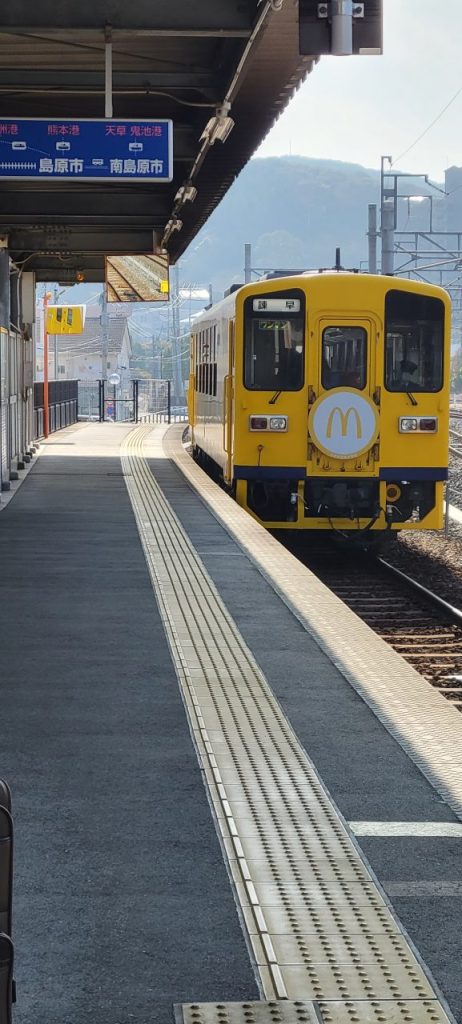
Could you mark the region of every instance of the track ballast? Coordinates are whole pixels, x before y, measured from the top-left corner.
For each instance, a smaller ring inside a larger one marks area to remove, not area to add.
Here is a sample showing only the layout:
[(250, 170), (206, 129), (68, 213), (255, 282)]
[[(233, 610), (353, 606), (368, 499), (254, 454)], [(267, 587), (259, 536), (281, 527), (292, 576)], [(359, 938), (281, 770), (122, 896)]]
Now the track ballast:
[(288, 546), (316, 576), (365, 622), (450, 701), (458, 710), (462, 711), (462, 613), (448, 604), (382, 559), (358, 552), (349, 554), (335, 547), (324, 547), (315, 554), (302, 550), (289, 541)]

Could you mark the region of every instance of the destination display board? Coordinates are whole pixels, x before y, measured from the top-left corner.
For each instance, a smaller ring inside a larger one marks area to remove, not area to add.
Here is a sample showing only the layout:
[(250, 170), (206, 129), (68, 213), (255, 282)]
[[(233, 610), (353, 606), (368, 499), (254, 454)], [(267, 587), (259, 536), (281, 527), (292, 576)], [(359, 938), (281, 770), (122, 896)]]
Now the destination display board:
[(88, 181), (106, 181), (125, 182), (134, 181), (171, 182), (173, 171), (173, 125), (171, 120), (47, 119), (0, 118), (0, 179)]

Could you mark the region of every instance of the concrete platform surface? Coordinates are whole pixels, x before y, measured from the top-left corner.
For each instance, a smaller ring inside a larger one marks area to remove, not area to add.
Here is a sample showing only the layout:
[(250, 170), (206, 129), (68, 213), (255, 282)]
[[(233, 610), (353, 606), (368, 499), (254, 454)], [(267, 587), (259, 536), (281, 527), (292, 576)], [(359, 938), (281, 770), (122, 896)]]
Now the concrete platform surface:
[[(302, 598), (314, 628), (295, 614), (279, 591), (289, 578), (265, 533), (230, 502), (220, 523), (223, 491), (212, 508), (203, 474), (188, 481), (171, 459), (171, 443), (179, 444), (179, 430), (167, 436), (167, 457), (160, 430), (154, 431), (141, 453), (131, 447), (130, 427), (80, 424), (51, 438), (26, 481), (0, 517), (0, 772), (12, 785), (16, 831), (15, 938), (19, 1024), (121, 1024), (172, 1021), (172, 1004), (255, 1002), (266, 991), (278, 991), (278, 962), (288, 998), (332, 999), (326, 1019), (335, 1024), (352, 998), (353, 1021), (369, 999), (373, 1021), (409, 1020), (409, 999), (422, 1003), (431, 1020), (443, 1020), (445, 1007), (462, 1020), (462, 984), (460, 979), (462, 887), (460, 818), (412, 759), (412, 750), (398, 740), (398, 707), (391, 708), (389, 729), (377, 718), (345, 671), (360, 673), (340, 650), (334, 664), (314, 626), (319, 609), (317, 583), (303, 582)], [(225, 705), (210, 701), (200, 686), (215, 671), (206, 642), (192, 647), (188, 639), (194, 602), (194, 621), (214, 639), (222, 601), (228, 655), (218, 646)], [(271, 757), (250, 719), (247, 676), (265, 692), (264, 719), (275, 715)], [(224, 749), (222, 730), (237, 724), (241, 748), (215, 788), (213, 749)], [(260, 954), (257, 904), (275, 928), (275, 959)], [(255, 862), (256, 885), (243, 878), (239, 841), (229, 826), (236, 819), (247, 851), (261, 851)], [(247, 650), (243, 684), (231, 674), (229, 684), (240, 700), (237, 715), (227, 697), (226, 669)], [(182, 681), (192, 670), (204, 706), (189, 707)], [(288, 789), (275, 772), (281, 750), (294, 780)], [(293, 947), (309, 942), (302, 972), (292, 970)], [(272, 779), (256, 791), (252, 772), (265, 762)], [(346, 920), (333, 954), (329, 920)], [(259, 545), (269, 545), (271, 571), (258, 566)], [(228, 517), (239, 519), (251, 550), (234, 535)], [(172, 581), (170, 553), (176, 557), (179, 591)], [(299, 907), (291, 910), (295, 880), (302, 895)], [(381, 921), (385, 954), (374, 952)], [(275, 889), (267, 879), (276, 862), (280, 881)], [(305, 829), (293, 802), (298, 799), (310, 825)], [(315, 812), (306, 780), (321, 802)], [(408, 977), (397, 966), (404, 958), (411, 965)], [(296, 857), (290, 845), (292, 829), (299, 845)], [(267, 812), (274, 826), (264, 833)]]

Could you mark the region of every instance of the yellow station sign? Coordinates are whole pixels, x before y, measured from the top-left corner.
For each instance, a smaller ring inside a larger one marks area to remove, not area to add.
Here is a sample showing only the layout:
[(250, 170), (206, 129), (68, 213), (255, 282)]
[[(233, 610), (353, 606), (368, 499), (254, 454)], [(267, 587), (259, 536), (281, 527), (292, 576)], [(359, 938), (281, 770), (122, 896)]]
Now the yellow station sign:
[(47, 333), (52, 335), (82, 334), (84, 329), (86, 307), (83, 305), (76, 306), (54, 305), (48, 305), (46, 312), (46, 327)]

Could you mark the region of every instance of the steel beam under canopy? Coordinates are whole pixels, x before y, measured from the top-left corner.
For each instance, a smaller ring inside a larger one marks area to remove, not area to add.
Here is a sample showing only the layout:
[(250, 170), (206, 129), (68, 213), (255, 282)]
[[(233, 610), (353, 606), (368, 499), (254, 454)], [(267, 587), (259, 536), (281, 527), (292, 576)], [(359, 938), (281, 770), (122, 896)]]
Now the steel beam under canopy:
[[(47, 182), (44, 162), (36, 180), (11, 180), (0, 182), (0, 234), (7, 236), (11, 256), (40, 279), (70, 280), (78, 272), (87, 274), (88, 279), (104, 278), (104, 255), (124, 252), (149, 252), (161, 241), (174, 263), (200, 229), (316, 61), (317, 49), (299, 55), (298, 5), (289, 0), (159, 0), (104, 1), (76, 0), (17, 0), (0, 11), (0, 101), (4, 122), (0, 121), (1, 160), (14, 163), (26, 159), (20, 144), (23, 136), (11, 134), (11, 123), (20, 118), (68, 122), (85, 118), (102, 119), (112, 109), (113, 122), (135, 119), (140, 122), (168, 120), (173, 121), (173, 172), (171, 181), (97, 181), (85, 182), (57, 180), (54, 163)], [(59, 167), (64, 169), (68, 156), (64, 133), (59, 152)], [(144, 156), (141, 150), (131, 156), (139, 174)], [(74, 162), (73, 169), (78, 178), (80, 165)]]

